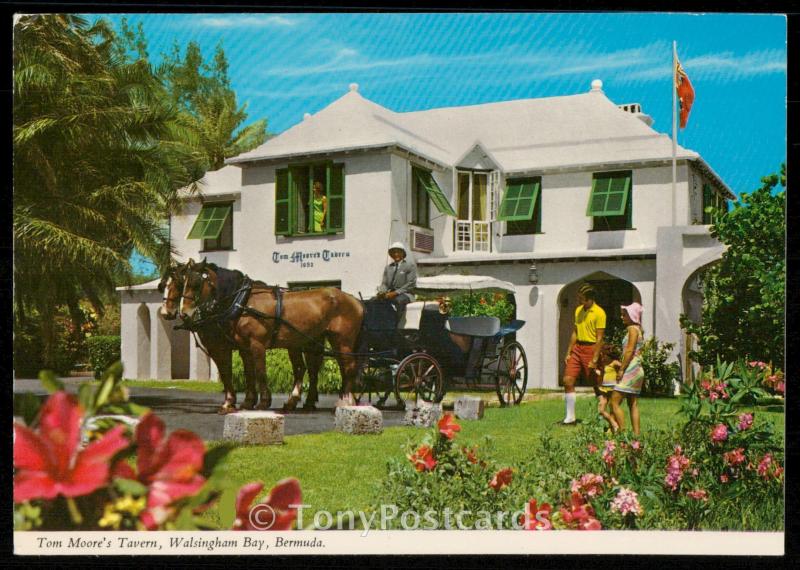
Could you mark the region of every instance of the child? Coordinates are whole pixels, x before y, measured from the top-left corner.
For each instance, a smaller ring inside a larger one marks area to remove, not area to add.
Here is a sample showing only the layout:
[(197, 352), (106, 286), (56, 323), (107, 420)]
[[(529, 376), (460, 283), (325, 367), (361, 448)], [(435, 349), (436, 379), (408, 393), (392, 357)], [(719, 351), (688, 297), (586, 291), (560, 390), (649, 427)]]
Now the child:
[(598, 398), (598, 411), (603, 418), (608, 422), (612, 432), (616, 432), (619, 427), (613, 415), (606, 410), (616, 383), (618, 371), (621, 364), (620, 359), (620, 352), (619, 347), (605, 342), (601, 351), (600, 368), (596, 369), (597, 381), (598, 385), (594, 387), (595, 393)]
[(638, 398), (644, 382), (644, 373), (640, 357), (643, 346), (643, 339), (642, 320), (643, 308), (641, 304), (635, 302), (629, 305), (621, 307), (621, 316), (627, 332), (623, 340), (624, 347), (622, 357), (622, 363), (617, 373), (617, 381), (611, 396), (611, 405), (615, 420), (620, 427), (624, 429), (624, 414), (620, 405), (623, 399), (627, 399), (628, 403), (634, 436), (640, 436), (640, 420), (638, 406)]

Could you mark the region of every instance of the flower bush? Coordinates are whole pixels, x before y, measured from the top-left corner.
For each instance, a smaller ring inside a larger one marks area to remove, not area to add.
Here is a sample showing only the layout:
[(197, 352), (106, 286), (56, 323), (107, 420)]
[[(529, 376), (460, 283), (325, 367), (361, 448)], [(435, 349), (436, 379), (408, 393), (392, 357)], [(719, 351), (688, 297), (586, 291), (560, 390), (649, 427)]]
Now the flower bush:
[[(744, 375), (742, 365), (720, 363), (693, 386), (683, 386), (685, 394), (677, 426), (651, 428), (640, 438), (625, 432), (608, 437), (600, 419), (584, 423), (568, 435), (557, 438), (545, 431), (534, 455), (513, 465), (499, 465), (492, 459), (492, 439), (488, 437), (479, 443), (459, 441), (455, 421), (448, 415), (420, 442), (409, 442), (406, 458), (392, 458), (379, 491), (380, 504), (394, 504), (400, 512), (409, 511), (421, 514), (433, 510), (441, 524), (444, 510), (472, 512), (463, 521), (463, 528), (499, 528), (597, 530), (604, 529), (735, 530), (781, 530), (783, 525), (783, 441), (755, 409), (742, 409), (761, 398), (759, 380)], [(526, 514), (504, 518), (501, 525), (486, 523), (498, 512)], [(434, 528), (456, 528), (440, 524)]]
[[(299, 483), (294, 478), (279, 482), (263, 502), (273, 520), (253, 519), (251, 504), (264, 487), (260, 482), (247, 484), (237, 492), (226, 473), (226, 447), (220, 447), (207, 454), (203, 440), (188, 430), (176, 430), (167, 436), (164, 422), (150, 411), (128, 402), (119, 384), (123, 368), (117, 363), (105, 372), (100, 386), (83, 385), (76, 396), (67, 393), (51, 373), (42, 373), (42, 383), (52, 393), (34, 416), (33, 428), (14, 423), (14, 520), (16, 530), (191, 530), (217, 528), (200, 515), (214, 505), (219, 507), (221, 528), (240, 530), (287, 530), (294, 524), (301, 499)], [(132, 434), (129, 425), (95, 417), (110, 414), (136, 415), (140, 417)]]
[(452, 307), (451, 312), (452, 316), (491, 316), (498, 317), (502, 323), (507, 324), (512, 320), (514, 313), (514, 307), (508, 300), (506, 294), (485, 292), (481, 293), (475, 292), (460, 294), (452, 298)]

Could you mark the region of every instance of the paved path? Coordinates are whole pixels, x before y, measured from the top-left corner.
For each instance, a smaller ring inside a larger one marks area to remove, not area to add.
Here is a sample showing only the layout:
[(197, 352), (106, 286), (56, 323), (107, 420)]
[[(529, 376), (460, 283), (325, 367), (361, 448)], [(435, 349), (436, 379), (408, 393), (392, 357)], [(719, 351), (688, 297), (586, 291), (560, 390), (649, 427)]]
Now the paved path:
[[(205, 440), (221, 440), (225, 416), (218, 415), (217, 411), (223, 400), (222, 393), (204, 393), (178, 389), (157, 389), (134, 387), (129, 387), (130, 400), (151, 409), (163, 419), (169, 431), (180, 428), (188, 429), (196, 433)], [(319, 399), (318, 410), (313, 412), (296, 411), (285, 414), (285, 434), (290, 435), (331, 431), (334, 427), (334, 405), (338, 396), (321, 394)], [(14, 392), (30, 392), (42, 396), (47, 394), (38, 380), (16, 379), (14, 383)], [(401, 425), (403, 412), (395, 410), (383, 410), (383, 426), (392, 426)], [(92, 378), (61, 378), (68, 392), (76, 392), (79, 384)], [(280, 413), (282, 405), (288, 398), (288, 394), (273, 394), (272, 409)], [(241, 393), (238, 398), (238, 402), (242, 402), (245, 397)]]

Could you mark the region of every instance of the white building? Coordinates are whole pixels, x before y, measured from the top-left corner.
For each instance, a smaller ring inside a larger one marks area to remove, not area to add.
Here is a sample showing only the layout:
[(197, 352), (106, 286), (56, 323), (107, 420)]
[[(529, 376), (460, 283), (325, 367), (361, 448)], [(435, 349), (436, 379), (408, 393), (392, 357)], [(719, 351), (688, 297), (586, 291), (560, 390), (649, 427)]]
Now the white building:
[[(686, 352), (678, 317), (682, 313), (696, 314), (698, 305), (697, 271), (720, 257), (723, 248), (709, 233), (707, 205), (717, 207), (734, 194), (696, 152), (677, 147), (677, 181), (673, 192), (671, 138), (652, 129), (652, 121), (637, 104), (617, 105), (605, 96), (597, 79), (585, 94), (396, 113), (362, 97), (355, 84), (342, 97), (256, 149), (228, 160), (224, 169), (208, 173), (202, 182), (202, 197), (188, 198), (183, 213), (171, 219), (171, 236), (182, 260), (204, 258), (270, 283), (297, 288), (333, 284), (354, 295), (372, 296), (379, 282), (390, 242), (407, 242), (421, 274), (462, 273), (490, 275), (516, 284), (517, 317), (528, 322), (516, 337), (527, 349), (531, 371), (528, 387), (558, 387), (579, 282), (594, 281), (610, 317), (617, 318), (619, 304), (640, 301), (644, 306), (644, 333), (676, 344), (676, 357)], [(153, 283), (122, 291), (123, 357), (127, 377), (213, 378), (216, 372), (186, 333), (178, 334), (156, 316), (160, 298)], [(309, 219), (312, 182), (321, 180), (329, 205), (324, 227), (315, 233)]]

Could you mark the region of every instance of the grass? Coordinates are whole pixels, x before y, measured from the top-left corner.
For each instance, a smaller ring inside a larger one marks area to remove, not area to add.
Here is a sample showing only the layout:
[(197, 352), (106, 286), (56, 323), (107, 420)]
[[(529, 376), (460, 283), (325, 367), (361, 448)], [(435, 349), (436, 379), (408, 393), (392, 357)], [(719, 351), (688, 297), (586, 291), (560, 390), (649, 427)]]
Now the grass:
[[(280, 479), (293, 476), (300, 480), (304, 504), (311, 506), (304, 514), (311, 517), (318, 509), (331, 512), (363, 510), (376, 502), (378, 484), (385, 477), (387, 460), (404, 456), (406, 442), (419, 442), (427, 431), (412, 427), (389, 427), (382, 434), (371, 436), (351, 436), (334, 432), (315, 434), (287, 436), (283, 446), (234, 448), (230, 454), (230, 476), (237, 486), (255, 480), (264, 481), (267, 490)], [(508, 464), (536, 456), (540, 435), (549, 430), (555, 438), (571, 438), (582, 428), (567, 428), (554, 425), (563, 415), (563, 402), (559, 400), (543, 400), (508, 409), (486, 409), (483, 421), (463, 421), (458, 440), (463, 445), (479, 444), (484, 436), (491, 436), (493, 443), (493, 455), (499, 464)], [(647, 438), (647, 431), (666, 427), (679, 421), (676, 413), (680, 404), (679, 400), (642, 398), (640, 402), (643, 436)], [(577, 417), (589, 419), (594, 415), (596, 404), (594, 398), (582, 398), (577, 401)], [(759, 417), (769, 419), (779, 432), (783, 432), (783, 413), (759, 411)]]
[(175, 380), (133, 380), (127, 379), (123, 381), (122, 385), (128, 387), (132, 387), (154, 389), (174, 389), (207, 393), (222, 393), (222, 386), (221, 382), (211, 381)]

